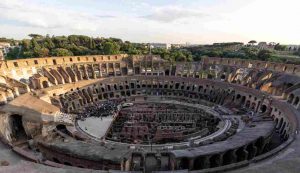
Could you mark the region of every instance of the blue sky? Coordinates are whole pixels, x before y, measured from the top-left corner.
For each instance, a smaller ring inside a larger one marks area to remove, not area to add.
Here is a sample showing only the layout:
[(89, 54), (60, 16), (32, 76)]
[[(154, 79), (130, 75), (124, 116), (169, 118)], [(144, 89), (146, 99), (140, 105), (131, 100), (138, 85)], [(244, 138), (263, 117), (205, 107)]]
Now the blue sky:
[(300, 24), (298, 21), (300, 14), (298, 8), (300, 4), (299, 0), (185, 0), (80, 0), (0, 0), (0, 37), (24, 38), (31, 33), (58, 35), (81, 34), (96, 37), (116, 37), (135, 42), (152, 42), (183, 43), (187, 42), (194, 43), (205, 43), (239, 41), (246, 42), (252, 39), (259, 41), (277, 42), (295, 44), (300, 44)]

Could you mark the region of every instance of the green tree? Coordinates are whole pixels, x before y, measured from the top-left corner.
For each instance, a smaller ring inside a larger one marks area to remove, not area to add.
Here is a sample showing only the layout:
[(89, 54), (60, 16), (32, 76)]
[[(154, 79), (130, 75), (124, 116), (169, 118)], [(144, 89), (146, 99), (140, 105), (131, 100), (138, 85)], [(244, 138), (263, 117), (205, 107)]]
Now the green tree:
[(28, 39), (23, 39), (20, 44), (22, 47), (24, 51), (29, 51), (31, 46), (31, 41)]
[(253, 45), (257, 43), (257, 41), (253, 40), (252, 40), (248, 42), (250, 45)]
[(285, 51), (287, 48), (288, 47), (284, 45), (280, 45), (279, 43), (275, 45), (274, 49), (280, 51)]
[(120, 47), (117, 43), (108, 41), (109, 42), (105, 42), (103, 46), (104, 55), (105, 54), (109, 55), (112, 54), (118, 54), (120, 49)]
[(45, 57), (49, 56), (49, 49), (45, 48), (34, 48), (34, 54), (32, 54), (36, 57)]
[(34, 38), (32, 38), (30, 42), (30, 48), (31, 50), (36, 49), (40, 49), (41, 47), (38, 43), (36, 39)]
[(52, 55), (50, 56), (73, 56), (73, 53), (70, 51), (66, 49), (62, 48), (55, 48), (57, 49), (53, 49), (50, 54)]
[(24, 51), (22, 56), (25, 58), (29, 58), (34, 57), (34, 52), (32, 51)]
[(244, 47), (240, 50), (245, 54), (245, 58), (252, 59), (256, 59), (257, 57), (257, 55), (258, 49), (250, 47)]
[(207, 56), (212, 57), (220, 57), (223, 53), (223, 52), (218, 50), (214, 50), (209, 52), (208, 51)]
[(63, 36), (55, 36), (57, 37), (52, 37), (52, 40), (55, 45), (56, 48), (67, 48), (70, 44), (70, 43), (67, 37)]
[(132, 48), (128, 48), (130, 49), (126, 52), (130, 55), (137, 55), (142, 54), (141, 51), (133, 47)]
[(50, 50), (55, 48), (55, 45), (52, 40), (49, 36), (46, 36), (45, 40), (44, 41), (44, 47), (49, 49)]
[(39, 39), (43, 38), (43, 36), (39, 34), (29, 34), (28, 36), (35, 39)]
[(6, 58), (8, 60), (10, 60), (17, 59), (19, 55), (20, 50), (19, 47), (13, 47), (15, 48), (11, 48), (9, 52), (7, 53)]
[(261, 50), (259, 51), (257, 56), (259, 60), (266, 61), (271, 58), (271, 52), (268, 50)]

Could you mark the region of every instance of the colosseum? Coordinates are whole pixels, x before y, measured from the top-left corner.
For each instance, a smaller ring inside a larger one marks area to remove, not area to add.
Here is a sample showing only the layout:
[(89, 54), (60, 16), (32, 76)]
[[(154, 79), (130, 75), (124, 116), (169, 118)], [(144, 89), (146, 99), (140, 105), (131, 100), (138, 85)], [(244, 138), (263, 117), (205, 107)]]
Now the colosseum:
[(0, 167), (5, 172), (13, 172), (29, 164), (31, 170), (44, 170), (44, 172), (60, 171), (79, 172), (99, 172), (103, 173), (114, 172), (226, 172), (300, 172), (300, 142), (298, 138), (300, 99), (300, 65), (294, 65), (250, 60), (215, 58), (204, 58), (198, 62), (182, 62), (172, 63), (154, 55), (136, 56), (123, 54), (119, 55), (105, 55), (39, 58), (0, 61), (0, 138), (4, 146), (10, 149), (7, 155), (14, 155), (24, 161), (5, 167)]

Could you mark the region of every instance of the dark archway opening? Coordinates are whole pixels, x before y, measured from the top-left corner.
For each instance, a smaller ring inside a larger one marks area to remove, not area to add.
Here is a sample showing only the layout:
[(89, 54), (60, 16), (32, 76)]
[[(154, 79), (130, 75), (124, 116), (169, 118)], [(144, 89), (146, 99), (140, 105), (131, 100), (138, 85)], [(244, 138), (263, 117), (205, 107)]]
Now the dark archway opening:
[(237, 162), (243, 161), (247, 159), (248, 154), (247, 153), (244, 149), (243, 147), (242, 147), (238, 149), (236, 153), (237, 157)]
[(179, 169), (189, 169), (189, 159), (187, 158), (182, 158), (180, 162)]
[(288, 103), (292, 103), (294, 99), (294, 94), (291, 94), (288, 98)]
[(221, 162), (220, 164), (220, 155), (216, 154), (217, 155), (213, 155), (210, 159), (210, 167), (212, 168), (220, 166)]
[(267, 110), (267, 106), (266, 105), (262, 105), (261, 108), (261, 113), (265, 113)]
[(246, 149), (248, 153), (248, 160), (251, 160), (254, 156), (255, 158), (256, 152), (256, 148), (253, 144), (249, 144)]
[(16, 115), (11, 115), (11, 121), (12, 137), (14, 142), (19, 141), (23, 141), (28, 139), (27, 135), (23, 126), (22, 120), (22, 116), (15, 114)]
[(223, 165), (227, 165), (233, 163), (233, 156), (231, 151), (230, 150), (226, 152), (223, 156)]
[(203, 157), (199, 157), (195, 159), (194, 162), (194, 168), (192, 169), (197, 170), (207, 168), (209, 167), (209, 165), (204, 163), (205, 162), (205, 158)]
[(226, 79), (226, 75), (224, 74), (221, 75), (221, 80), (225, 80)]
[(48, 88), (49, 86), (48, 82), (46, 81), (44, 81), (42, 82), (43, 88)]
[(69, 131), (67, 129), (65, 125), (61, 124), (60, 124), (56, 126), (56, 129), (61, 132), (65, 134), (69, 135)]
[(71, 166), (72, 166), (72, 164), (68, 162), (64, 162), (64, 165)]
[(256, 156), (262, 153), (262, 152), (264, 148), (263, 149), (264, 145), (264, 141), (263, 137), (260, 137), (255, 143), (255, 145), (257, 149)]
[(244, 96), (242, 96), (241, 105), (244, 105), (246, 101), (246, 97)]
[(170, 70), (166, 69), (168, 70), (165, 70), (165, 75), (168, 76), (170, 75)]
[(53, 160), (55, 163), (59, 163), (60, 164), (61, 163), (57, 158), (53, 158)]

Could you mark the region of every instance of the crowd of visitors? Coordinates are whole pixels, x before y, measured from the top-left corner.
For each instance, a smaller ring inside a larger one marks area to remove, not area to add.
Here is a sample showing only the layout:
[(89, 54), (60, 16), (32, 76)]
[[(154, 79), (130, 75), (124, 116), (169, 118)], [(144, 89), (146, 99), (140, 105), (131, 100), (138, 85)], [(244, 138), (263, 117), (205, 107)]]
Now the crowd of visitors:
[(84, 120), (85, 118), (92, 117), (96, 117), (100, 118), (105, 117), (112, 115), (118, 111), (121, 101), (117, 100), (112, 100), (108, 101), (99, 103), (96, 103), (90, 106), (84, 108), (83, 112), (78, 114), (78, 119)]

